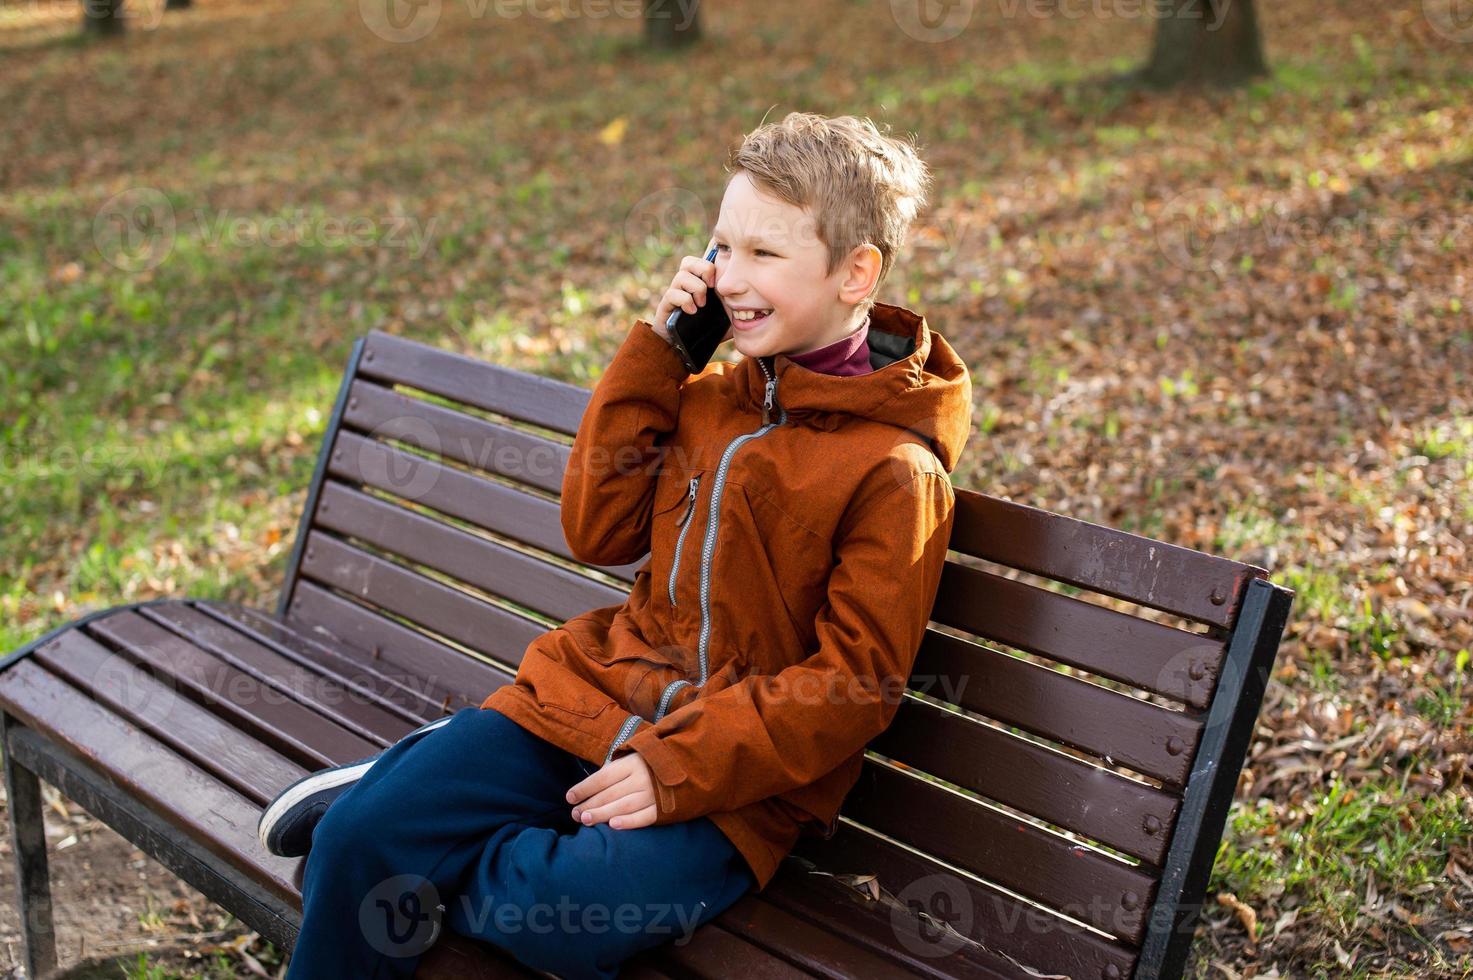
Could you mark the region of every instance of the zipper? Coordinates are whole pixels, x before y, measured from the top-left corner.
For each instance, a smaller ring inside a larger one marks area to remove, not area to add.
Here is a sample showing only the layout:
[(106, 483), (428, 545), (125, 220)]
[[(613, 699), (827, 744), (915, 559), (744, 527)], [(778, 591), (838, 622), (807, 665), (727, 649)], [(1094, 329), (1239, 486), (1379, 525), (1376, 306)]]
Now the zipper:
[[(724, 490), (726, 475), (735, 452), (745, 443), (761, 436), (786, 422), (786, 412), (779, 402), (776, 406), (780, 415), (775, 423), (770, 420), (775, 401), (776, 379), (769, 367), (768, 358), (758, 357), (758, 364), (767, 379), (765, 389), (762, 426), (754, 431), (734, 438), (725, 448), (716, 471), (715, 483), (709, 499), (707, 524), (702, 550), (700, 577), (701, 623), (698, 649), (699, 679), (694, 686), (704, 686), (708, 676), (708, 656), (711, 624), (710, 607), (710, 572), (713, 560), (720, 516), (719, 503)], [(692, 683), (683, 678), (671, 682), (664, 689), (654, 721), (663, 717), (673, 695), (681, 687)]]
[(639, 723), (642, 719), (639, 715), (631, 713), (625, 720), (613, 741), (605, 757), (603, 765), (608, 765), (612, 758), (613, 754), (622, 743), (632, 736)]
[(688, 499), (688, 506), (685, 513), (675, 525), (681, 529), (675, 548), (675, 553), (669, 578), (668, 587), (669, 602), (672, 607), (676, 606), (676, 591), (675, 587), (680, 560), (686, 535), (692, 525), (687, 523), (693, 514), (695, 507), (701, 475), (697, 475), (689, 481)]
[(669, 705), (675, 693), (684, 686), (689, 686), (691, 682), (687, 679), (681, 678), (668, 684), (663, 691), (653, 719), (656, 723), (667, 713)]

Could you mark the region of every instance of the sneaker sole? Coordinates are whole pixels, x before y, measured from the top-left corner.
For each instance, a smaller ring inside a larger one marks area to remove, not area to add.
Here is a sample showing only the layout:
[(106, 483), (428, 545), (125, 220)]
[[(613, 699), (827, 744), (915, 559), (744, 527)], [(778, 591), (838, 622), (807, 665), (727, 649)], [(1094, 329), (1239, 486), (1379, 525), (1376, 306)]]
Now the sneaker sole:
[[(270, 851), (267, 841), (273, 828), (295, 806), (312, 794), (358, 780), (379, 758), (380, 754), (356, 762), (308, 774), (283, 789), (262, 814), (258, 822), (258, 839), (264, 850)], [(438, 728), (453, 719), (454, 715), (450, 715), (411, 731), (400, 739)]]

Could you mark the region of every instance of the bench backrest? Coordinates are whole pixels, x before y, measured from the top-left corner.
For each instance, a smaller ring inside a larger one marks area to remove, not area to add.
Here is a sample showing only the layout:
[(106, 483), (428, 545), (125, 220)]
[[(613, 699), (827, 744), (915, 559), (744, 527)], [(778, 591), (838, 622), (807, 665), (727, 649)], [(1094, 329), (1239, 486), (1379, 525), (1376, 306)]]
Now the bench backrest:
[[(953, 928), (939, 943), (977, 940), (1038, 970), (1085, 978), (1179, 976), (1292, 595), (1258, 568), (960, 488), (952, 550), (907, 696), (888, 731), (874, 742), (832, 838), (805, 837), (795, 853), (832, 872), (876, 875), (886, 890)], [(640, 564), (590, 569), (571, 558), (562, 535), (557, 500), (569, 448), (590, 391), (375, 331), (356, 342), (329, 425), (281, 596), (283, 616), (377, 654), (447, 708), (477, 703), (512, 676), (529, 640), (584, 610), (622, 600)]]

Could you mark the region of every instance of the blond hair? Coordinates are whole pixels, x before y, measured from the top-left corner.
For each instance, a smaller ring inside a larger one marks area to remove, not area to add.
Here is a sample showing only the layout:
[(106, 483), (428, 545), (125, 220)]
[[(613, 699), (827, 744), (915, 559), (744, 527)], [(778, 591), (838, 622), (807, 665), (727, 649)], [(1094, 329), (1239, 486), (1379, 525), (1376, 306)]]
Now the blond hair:
[(828, 248), (829, 260), (826, 275), (831, 275), (854, 248), (869, 242), (879, 249), (883, 264), (874, 288), (859, 306), (867, 311), (904, 245), (911, 222), (925, 205), (932, 175), (911, 144), (882, 133), (871, 120), (848, 115), (830, 118), (808, 112), (791, 112), (779, 122), (766, 123), (745, 135), (729, 156), (725, 169), (743, 173), (785, 202), (809, 210), (816, 220), (817, 234)]

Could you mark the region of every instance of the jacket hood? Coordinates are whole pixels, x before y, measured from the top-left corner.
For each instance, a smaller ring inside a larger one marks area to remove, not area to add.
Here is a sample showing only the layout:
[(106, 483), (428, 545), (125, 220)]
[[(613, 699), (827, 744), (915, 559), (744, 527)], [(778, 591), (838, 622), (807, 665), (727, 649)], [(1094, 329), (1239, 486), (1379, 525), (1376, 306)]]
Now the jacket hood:
[[(942, 335), (930, 329), (924, 316), (899, 306), (877, 302), (872, 308), (867, 338), (873, 371), (865, 375), (839, 376), (810, 371), (782, 353), (764, 358), (777, 380), (774, 403), (786, 411), (789, 421), (831, 430), (846, 416), (854, 416), (909, 429), (926, 439), (946, 472), (954, 471), (970, 432), (972, 406), (970, 374), (964, 362)], [(755, 357), (744, 357), (731, 373), (740, 403), (762, 409), (767, 378)]]

